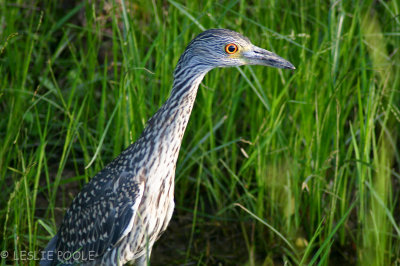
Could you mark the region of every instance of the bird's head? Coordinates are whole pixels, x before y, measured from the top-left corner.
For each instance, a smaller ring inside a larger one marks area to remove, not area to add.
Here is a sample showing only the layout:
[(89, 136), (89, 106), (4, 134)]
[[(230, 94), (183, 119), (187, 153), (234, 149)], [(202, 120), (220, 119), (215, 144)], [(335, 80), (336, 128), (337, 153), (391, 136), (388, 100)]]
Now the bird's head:
[(197, 37), (192, 40), (179, 60), (177, 70), (183, 65), (195, 68), (200, 71), (208, 71), (216, 67), (223, 67), (247, 65), (264, 65), (278, 68), (295, 69), (295, 68), (290, 62), (271, 52), (253, 45), (248, 38), (234, 31), (223, 29), (211, 29), (200, 33)]

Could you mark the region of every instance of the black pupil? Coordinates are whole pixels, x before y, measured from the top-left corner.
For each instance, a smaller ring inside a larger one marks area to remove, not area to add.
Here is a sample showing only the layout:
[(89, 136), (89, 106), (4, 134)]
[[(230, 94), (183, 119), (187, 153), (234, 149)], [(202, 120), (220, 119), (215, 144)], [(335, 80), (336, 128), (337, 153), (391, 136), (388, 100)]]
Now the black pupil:
[(236, 48), (234, 45), (229, 45), (228, 47), (228, 51), (232, 53), (235, 52)]

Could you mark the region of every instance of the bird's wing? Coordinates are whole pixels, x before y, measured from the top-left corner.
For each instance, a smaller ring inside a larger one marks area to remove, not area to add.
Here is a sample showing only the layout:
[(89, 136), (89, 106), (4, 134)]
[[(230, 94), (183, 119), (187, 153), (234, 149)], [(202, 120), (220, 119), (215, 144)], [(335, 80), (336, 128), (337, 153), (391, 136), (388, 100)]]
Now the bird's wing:
[(132, 178), (132, 174), (124, 172), (117, 178), (106, 178), (105, 172), (98, 173), (105, 178), (94, 178), (93, 182), (89, 182), (74, 200), (70, 208), (67, 212), (65, 216), (59, 232), (59, 239), (57, 245), (57, 251), (60, 253), (77, 254), (71, 258), (65, 257), (61, 258), (66, 261), (92, 259), (102, 255), (124, 237), (132, 230), (139, 204), (143, 195), (144, 185), (144, 178)]

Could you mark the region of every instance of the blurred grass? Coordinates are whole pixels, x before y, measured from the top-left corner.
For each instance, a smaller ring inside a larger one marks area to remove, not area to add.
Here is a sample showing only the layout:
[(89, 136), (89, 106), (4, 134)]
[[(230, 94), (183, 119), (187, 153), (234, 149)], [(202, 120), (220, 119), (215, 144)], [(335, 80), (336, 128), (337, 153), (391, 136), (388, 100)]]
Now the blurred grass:
[[(189, 41), (204, 28), (224, 27), (238, 31), (249, 37), (254, 44), (272, 51), (291, 61), (297, 68), (295, 72), (259, 67), (247, 67), (212, 70), (202, 83), (181, 149), (176, 176), (176, 209), (171, 226), (157, 243), (152, 260), (155, 265), (193, 263), (204, 265), (222, 263), (226, 265), (321, 264), (396, 265), (400, 263), (400, 182), (399, 129), (400, 25), (398, 1), (245, 1), (241, 0), (189, 2), (167, 1), (0, 1), (0, 188), (0, 207), (1, 249), (17, 255), (24, 251), (39, 252), (55, 232), (62, 215), (81, 186), (139, 136), (147, 121), (168, 97), (171, 88), (173, 67)], [(1, 265), (28, 263), (10, 255)]]

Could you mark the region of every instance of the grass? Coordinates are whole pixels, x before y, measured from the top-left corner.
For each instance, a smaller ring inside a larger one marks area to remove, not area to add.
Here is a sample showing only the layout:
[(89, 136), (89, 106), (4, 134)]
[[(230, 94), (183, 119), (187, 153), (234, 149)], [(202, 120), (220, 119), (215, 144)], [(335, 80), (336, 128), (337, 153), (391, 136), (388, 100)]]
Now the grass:
[(319, 264), (400, 265), (400, 159), (398, 133), (400, 129), (399, 93), (400, 83), (400, 6), (398, 1), (250, 1), (243, 0), (190, 2), (166, 1), (11, 1), (0, 0), (0, 188), (0, 248), (10, 254), (0, 264), (36, 264), (35, 260), (26, 258), (23, 254), (37, 255), (55, 232), (64, 212), (82, 185), (138, 137), (148, 120), (168, 97), (171, 88), (173, 67), (189, 41), (204, 28), (224, 27), (238, 31), (249, 37), (254, 44), (272, 51), (289, 60), (297, 67), (296, 71), (279, 70), (260, 66), (212, 70), (202, 83), (183, 142), (177, 167), (175, 196), (176, 208), (171, 226), (155, 246), (152, 261), (154, 265), (172, 264), (227, 265)]

